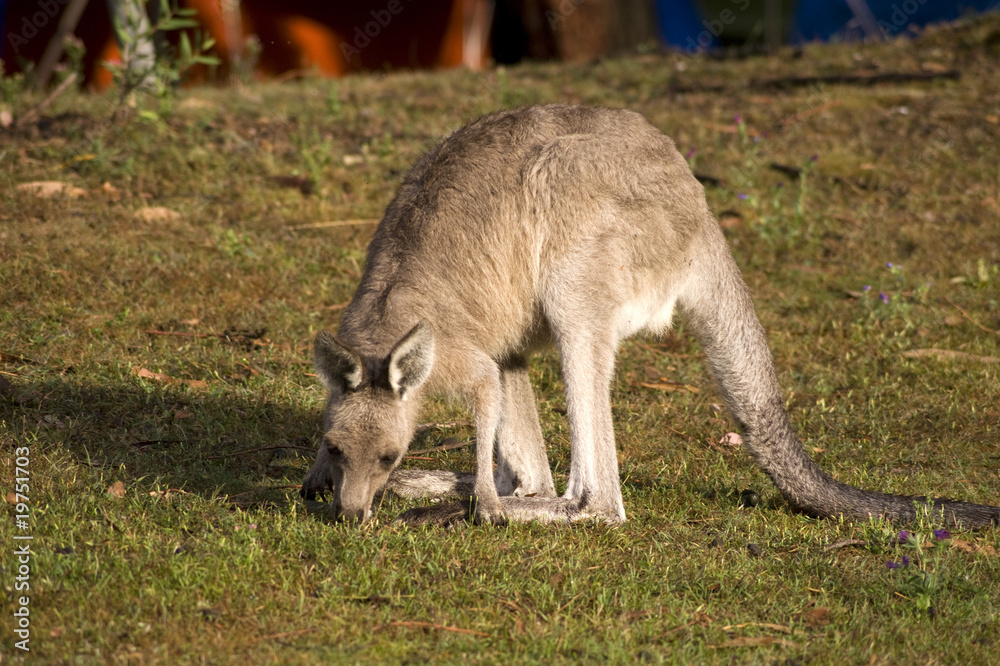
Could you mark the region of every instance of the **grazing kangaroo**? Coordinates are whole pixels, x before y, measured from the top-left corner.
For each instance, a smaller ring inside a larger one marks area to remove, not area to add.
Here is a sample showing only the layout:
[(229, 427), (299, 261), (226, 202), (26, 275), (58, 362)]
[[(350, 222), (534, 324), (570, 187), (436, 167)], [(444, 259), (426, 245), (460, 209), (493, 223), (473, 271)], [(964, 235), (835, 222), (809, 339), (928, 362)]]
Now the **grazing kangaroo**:
[[(343, 314), (338, 337), (322, 331), (315, 340), (315, 368), (329, 390), (322, 444), (301, 491), (306, 499), (332, 489), (335, 509), (345, 519), (368, 520), (375, 493), (385, 486), (407, 495), (453, 493), (474, 495), (474, 518), (480, 521), (572, 521), (594, 517), (613, 523), (625, 521), (609, 394), (618, 342), (638, 332), (665, 332), (678, 306), (700, 341), (729, 408), (740, 423), (748, 451), (793, 506), (815, 516), (886, 517), (900, 522), (915, 518), (919, 502), (933, 502), (932, 510), (942, 521), (971, 527), (1000, 522), (998, 507), (864, 491), (835, 481), (808, 458), (791, 427), (763, 330), (742, 277), (699, 184), (671, 141), (636, 112), (554, 105), (497, 112), (461, 128), (417, 161), (406, 177), (374, 235), (359, 289)], [(394, 472), (414, 435), (417, 413), (426, 393), (442, 391), (464, 395), (474, 412), (477, 443), (475, 477), (445, 472)], [(545, 343), (554, 343), (560, 354), (571, 437), (571, 462), (566, 493), (556, 497), (527, 371), (526, 356)]]

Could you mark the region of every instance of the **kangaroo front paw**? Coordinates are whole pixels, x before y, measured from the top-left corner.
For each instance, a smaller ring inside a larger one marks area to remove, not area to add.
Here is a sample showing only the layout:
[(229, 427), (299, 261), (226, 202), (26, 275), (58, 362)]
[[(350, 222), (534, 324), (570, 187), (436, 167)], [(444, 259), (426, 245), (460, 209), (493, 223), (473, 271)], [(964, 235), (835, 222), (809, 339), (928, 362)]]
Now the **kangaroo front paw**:
[(323, 499), (326, 493), (333, 491), (332, 477), (330, 475), (328, 470), (318, 469), (315, 466), (306, 476), (300, 488), (300, 496), (306, 500), (312, 501), (318, 498)]
[(473, 498), (474, 506), (472, 517), (474, 522), (478, 525), (492, 524), (495, 525), (505, 525), (508, 521), (507, 517), (504, 512), (503, 507), (497, 498), (492, 498), (492, 501), (482, 498)]

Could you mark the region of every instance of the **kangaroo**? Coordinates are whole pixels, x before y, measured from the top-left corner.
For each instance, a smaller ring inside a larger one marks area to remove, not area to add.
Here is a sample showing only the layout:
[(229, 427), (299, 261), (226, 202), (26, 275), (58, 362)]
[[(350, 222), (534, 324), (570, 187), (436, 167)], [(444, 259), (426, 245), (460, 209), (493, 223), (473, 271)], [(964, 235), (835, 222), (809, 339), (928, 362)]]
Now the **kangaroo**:
[[(522, 521), (565, 522), (594, 518), (617, 524), (625, 520), (613, 430), (610, 390), (618, 343), (636, 332), (665, 332), (679, 307), (700, 341), (727, 404), (742, 429), (747, 450), (793, 507), (813, 516), (885, 517), (894, 521), (912, 520), (923, 502), (942, 522), (972, 527), (1000, 522), (1000, 507), (864, 491), (832, 479), (806, 455), (790, 424), (764, 333), (742, 277), (700, 185), (671, 141), (636, 112), (553, 104), (500, 111), (457, 130), (416, 162), (403, 182), (374, 234), (360, 286), (342, 316), (338, 337), (322, 331), (314, 342), (316, 372), (329, 390), (322, 444), (301, 489), (306, 499), (330, 489), (340, 517), (362, 521), (371, 517), (374, 494), (385, 486), (408, 496), (445, 493), (473, 496), (473, 518), (480, 522)], [(427, 394), (444, 391), (463, 396), (473, 410), (477, 442), (475, 476), (444, 472), (395, 472), (414, 434), (418, 409)], [(526, 357), (544, 344), (554, 344), (560, 355), (571, 438), (571, 458), (567, 489), (556, 497), (527, 371)]]

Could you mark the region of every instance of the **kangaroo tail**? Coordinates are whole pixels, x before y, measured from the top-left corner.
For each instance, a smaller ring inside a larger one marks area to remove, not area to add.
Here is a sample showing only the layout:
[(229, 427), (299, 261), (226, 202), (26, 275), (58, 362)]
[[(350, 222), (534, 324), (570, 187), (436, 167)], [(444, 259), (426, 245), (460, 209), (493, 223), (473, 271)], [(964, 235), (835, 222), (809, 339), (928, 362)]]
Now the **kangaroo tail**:
[(823, 517), (841, 515), (862, 519), (872, 516), (882, 516), (896, 522), (908, 522), (916, 517), (920, 504), (925, 504), (933, 515), (947, 524), (977, 527), (1000, 523), (1000, 508), (944, 499), (895, 495), (866, 491), (835, 481), (809, 458), (793, 430), (785, 408), (764, 331), (755, 313), (752, 300), (723, 236), (713, 220), (708, 244), (711, 249), (703, 256), (695, 258), (693, 279), (679, 301), (705, 350), (714, 374), (729, 407), (743, 428), (749, 452), (790, 503), (807, 514)]
[(392, 472), (385, 487), (401, 497), (412, 498), (434, 497), (438, 496), (469, 497), (473, 494), (474, 474), (432, 470), (401, 470), (397, 469)]

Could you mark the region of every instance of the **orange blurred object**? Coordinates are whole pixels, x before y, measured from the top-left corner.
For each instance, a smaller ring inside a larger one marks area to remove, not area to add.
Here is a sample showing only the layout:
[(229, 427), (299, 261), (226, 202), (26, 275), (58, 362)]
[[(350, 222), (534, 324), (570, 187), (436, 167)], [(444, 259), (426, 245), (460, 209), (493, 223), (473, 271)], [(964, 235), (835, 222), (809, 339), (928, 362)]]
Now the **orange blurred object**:
[[(180, 4), (195, 9), (203, 31), (216, 41), (214, 51), (223, 63), (214, 74), (201, 67), (190, 74), (191, 80), (226, 80), (233, 67), (247, 52), (247, 40), (255, 35), (260, 47), (254, 66), (258, 76), (288, 75), (313, 70), (332, 77), (358, 71), (467, 66), (474, 69), (482, 68), (487, 61), (494, 0), (356, 0), (332, 3), (297, 0), (186, 0)], [(14, 39), (5, 39), (2, 56), (7, 73), (18, 71), (23, 63), (39, 61), (59, 22), (59, 15), (39, 12), (35, 3), (19, 2), (9, 4), (5, 29)], [(74, 32), (86, 48), (83, 65), (86, 85), (101, 91), (111, 85), (111, 75), (101, 63), (120, 59), (106, 1), (90, 0)], [(64, 3), (51, 2), (61, 12)]]

